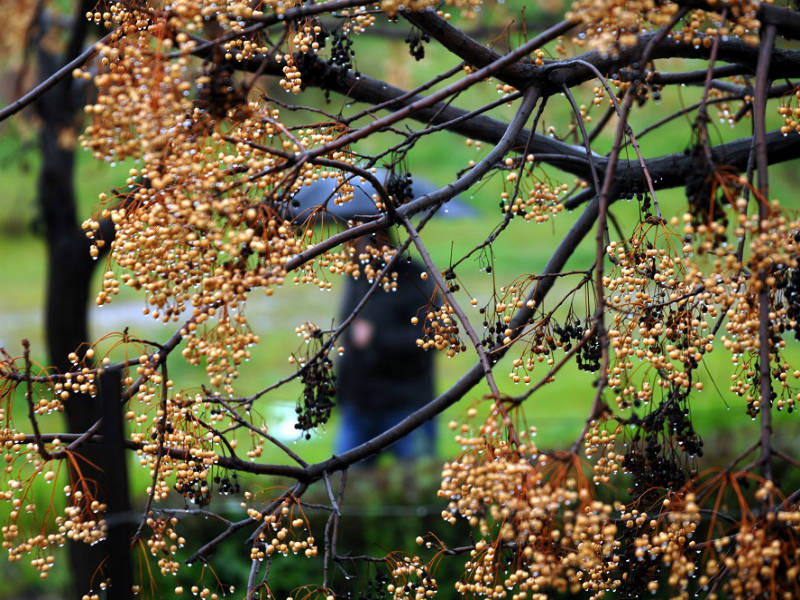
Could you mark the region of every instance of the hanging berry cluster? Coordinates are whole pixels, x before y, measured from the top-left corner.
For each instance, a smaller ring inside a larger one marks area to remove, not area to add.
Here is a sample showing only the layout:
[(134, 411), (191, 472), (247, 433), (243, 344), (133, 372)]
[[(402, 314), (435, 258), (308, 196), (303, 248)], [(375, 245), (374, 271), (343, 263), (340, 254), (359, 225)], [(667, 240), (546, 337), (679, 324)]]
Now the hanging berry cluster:
[[(253, 508), (247, 510), (248, 516), (253, 520), (260, 523), (259, 528), (250, 552), (251, 560), (263, 561), (274, 554), (284, 556), (302, 554), (309, 558), (318, 555), (318, 549), (314, 537), (309, 528), (309, 523), (298, 502), (291, 499), (285, 499), (273, 510), (262, 512)], [(250, 500), (253, 495), (249, 492), (245, 492), (245, 500)]]
[(430, 35), (426, 32), (422, 32), (416, 28), (412, 27), (405, 39), (405, 43), (409, 46), (409, 53), (417, 62), (423, 59), (425, 55), (425, 51), (424, 44), (430, 41)]
[(386, 589), (391, 585), (391, 578), (389, 574), (383, 570), (379, 568), (375, 575), (367, 580), (366, 585), (364, 585), (355, 578), (350, 583), (352, 584), (347, 589), (338, 593), (346, 600), (387, 600), (387, 593), (393, 593), (394, 588), (390, 591)]
[(386, 183), (386, 188), (387, 192), (394, 200), (397, 206), (404, 204), (414, 198), (414, 195), (412, 186), (413, 180), (410, 173), (399, 173), (392, 171)]
[(576, 363), (579, 369), (589, 372), (595, 372), (600, 369), (601, 354), (602, 355), (599, 338), (588, 319), (583, 322), (574, 317), (569, 316), (562, 326), (555, 322), (552, 326), (552, 333), (558, 337), (558, 345), (566, 352), (570, 351), (574, 343), (578, 343), (589, 333), (589, 338), (578, 351), (576, 355)]
[[(454, 439), (466, 450), (457, 458), (444, 465), (439, 495), (449, 501), (441, 517), (454, 524), (459, 516), (476, 529), (477, 540), (465, 566), (467, 576), (455, 587), (461, 595), (496, 599), (509, 592), (513, 598), (550, 598), (550, 594), (588, 592), (592, 598), (600, 598), (620, 585), (614, 573), (619, 565), (616, 537), (619, 530), (615, 516), (623, 507), (619, 504), (606, 504), (596, 499), (594, 486), (583, 477), (580, 465), (571, 457), (540, 453), (530, 437), (535, 434), (535, 428), (518, 430), (512, 427), (513, 433), (507, 437), (508, 427), (496, 405), (488, 418), (476, 428), (465, 422)], [(473, 419), (478, 411), (471, 409), (468, 416)]]
[[(422, 330), (424, 336), (416, 340), (416, 344), (421, 348), (427, 350), (432, 348), (440, 351), (444, 351), (448, 357), (454, 357), (457, 353), (466, 351), (467, 347), (460, 337), (460, 331), (454, 309), (448, 303), (444, 303), (439, 309), (431, 310), (426, 314)], [(416, 317), (412, 317), (411, 323), (416, 326), (420, 320)]]
[(730, 202), (730, 198), (741, 195), (742, 187), (737, 176), (732, 178), (726, 176), (724, 170), (717, 170), (713, 165), (709, 165), (702, 147), (698, 144), (690, 152), (695, 166), (686, 181), (685, 190), (688, 206), (688, 211), (692, 216), (692, 224), (696, 227), (705, 226), (712, 232), (714, 248), (726, 241), (726, 237), (723, 233), (729, 224), (727, 213), (723, 206)]
[(303, 387), (302, 395), (296, 406), (297, 421), (294, 427), (304, 433), (305, 439), (310, 439), (311, 435), (310, 430), (326, 424), (330, 418), (336, 394), (336, 379), (333, 369), (333, 364), (328, 356), (324, 355), (304, 364), (301, 379)]
[(427, 565), (423, 564), (418, 556), (404, 556), (401, 560), (397, 561), (391, 571), (391, 582), (386, 586), (386, 590), (391, 594), (394, 600), (425, 600), (432, 597), (438, 590), (437, 582)]
[[(785, 308), (789, 327), (784, 329), (794, 332), (794, 338), (800, 342), (800, 269), (796, 268), (791, 268), (782, 273), (775, 273), (775, 282), (776, 292), (782, 295), (782, 300), (777, 303), (778, 308)], [(795, 234), (795, 240), (800, 242), (800, 234)], [(794, 327), (790, 326), (794, 322)]]
[(330, 64), (339, 68), (344, 72), (352, 70), (353, 66), (352, 60), (355, 55), (355, 51), (353, 48), (353, 41), (349, 35), (349, 31), (344, 27), (332, 30), (331, 38)]
[(212, 496), (211, 489), (208, 480), (208, 468), (201, 464), (192, 466), (180, 476), (174, 487), (176, 492), (191, 502), (202, 507), (206, 506), (211, 503)]
[[(97, 60), (73, 73), (82, 82), (93, 79), (97, 92), (85, 108), (87, 124), (80, 144), (101, 161), (130, 164), (122, 192), (100, 195), (101, 206), (83, 225), (92, 258), (110, 251), (96, 303), (106, 305), (119, 295), (122, 284), (143, 293), (144, 313), (163, 323), (182, 321), (165, 346), (133, 341), (127, 331), (72, 352), (70, 374), (35, 369), (28, 357), (0, 356), (0, 438), (5, 460), (0, 499), (8, 504), (2, 543), (13, 562), (26, 556), (44, 578), (52, 569), (54, 549), (71, 540), (95, 545), (107, 535), (106, 504), (93, 496), (93, 483), (77, 476), (63, 489), (63, 513), (38, 505), (36, 480), (51, 486), (68, 469), (74, 477), (82, 444), (99, 443), (97, 426), (78, 435), (41, 434), (36, 419), (98, 393), (98, 376), (110, 363), (101, 346), (121, 355), (128, 447), (148, 474), (147, 549), (163, 574), (176, 574), (181, 539), (173, 513), (210, 515), (210, 509), (170, 509), (159, 505), (176, 500), (211, 508), (215, 495), (241, 494), (238, 472), (251, 472), (258, 493), (242, 493), (243, 520), (219, 519), (233, 530), (252, 524), (252, 574), (274, 554), (315, 556), (318, 549), (298, 498), (306, 488), (348, 466), (342, 458), (310, 465), (269, 432), (255, 405), (273, 386), (237, 398), (233, 385), (258, 338), (247, 318), (246, 304), (257, 290), (271, 297), (287, 279), (328, 291), (339, 273), (396, 291), (398, 272), (382, 272), (397, 252), (377, 234), (364, 246), (331, 233), (360, 226), (354, 221), (325, 228), (322, 205), (301, 224), (283, 217), (297, 191), (321, 180), (336, 181), (329, 208), (354, 199), (356, 173), (443, 129), (472, 130), (489, 146), (486, 109), (499, 119), (524, 91), (517, 76), (524, 72), (554, 102), (561, 82), (589, 95), (560, 133), (550, 122), (529, 132), (530, 154), (516, 142), (492, 161), (468, 163), (476, 182), (502, 178), (497, 227), (478, 246), (485, 260), (495, 240), (519, 221), (548, 222), (591, 185), (592, 161), (616, 168), (604, 223), (597, 227), (597, 254), (578, 271), (520, 276), (498, 291), (492, 274), (490, 298), (480, 310), (480, 342), (492, 362), (515, 343), (523, 349), (512, 361), (511, 381), (530, 383), (534, 367), (547, 373), (533, 392), (578, 366), (596, 386), (577, 398), (590, 408), (568, 450), (541, 451), (533, 441), (535, 427), (521, 426), (523, 396), (490, 405), (488, 418), (474, 425), (475, 409), (454, 426), (462, 452), (443, 467), (440, 493), (446, 522), (462, 519), (474, 529), (458, 591), (463, 596), (542, 600), (559, 595), (639, 597), (665, 591), (682, 600), (694, 593), (735, 598), (800, 597), (800, 515), (796, 493), (781, 488), (771, 463), (794, 463), (771, 437), (770, 408), (792, 412), (800, 393), (787, 342), (800, 337), (800, 219), (759, 190), (736, 155), (710, 148), (706, 114), (696, 120), (690, 150), (667, 158), (690, 171), (682, 182), (689, 207), (678, 217), (637, 181), (617, 181), (637, 162), (571, 148), (594, 106), (611, 108), (590, 137), (615, 120), (614, 99), (634, 110), (650, 110), (669, 80), (641, 55), (655, 49), (660, 69), (679, 56), (732, 58), (764, 76), (799, 61), (781, 41), (767, 69), (751, 46), (772, 32), (791, 39), (796, 8), (751, 0), (735, 0), (703, 8), (667, 0), (576, 0), (559, 32), (575, 26), (575, 44), (600, 50), (582, 57), (600, 69), (589, 74), (569, 61), (568, 41), (554, 38), (509, 64), (480, 79), (463, 46), (452, 53), (465, 62), (448, 74), (462, 83), (431, 79), (407, 95), (353, 73), (357, 36), (378, 21), (408, 10), (445, 30), (450, 5), (464, 8), (459, 17), (475, 17), (480, 0), (302, 3), (246, 0), (105, 3), (86, 18), (113, 31), (94, 46)], [(733, 410), (762, 420), (758, 459), (712, 471), (699, 471), (704, 445), (692, 416), (708, 381), (701, 365), (720, 350), (731, 369), (728, 390), (741, 398)], [(328, 422), (336, 400), (330, 336), (308, 322), (296, 331), (307, 345), (284, 383), (300, 379), (296, 429), (306, 438)], [(442, 273), (447, 286), (413, 323), (422, 323), (419, 346), (454, 354), (467, 351), (457, 305), (466, 283), (456, 261)], [(436, 561), (452, 553), (440, 542), (433, 562), (392, 552), (383, 559), (392, 575), (375, 579), (366, 597), (427, 600), (437, 594)], [(750, 75), (721, 81), (725, 66), (703, 92), (703, 102), (720, 100), (720, 114), (730, 123), (757, 111)], [(313, 85), (371, 103), (358, 114), (343, 100), (339, 114), (257, 93), (270, 76), (287, 92), (298, 96)], [(756, 78), (756, 96), (789, 89), (777, 110), (784, 126), (766, 136), (791, 149), (800, 118), (797, 88)], [(405, 165), (397, 166), (384, 183), (394, 205), (375, 204), (391, 219), (408, 208), (415, 187)], [(199, 388), (176, 390), (166, 373), (168, 355), (178, 347), (190, 365), (202, 365), (207, 379)], [(554, 262), (582, 259), (573, 236), (593, 217), (589, 209), (570, 233), (560, 236)], [(412, 59), (421, 60), (438, 29), (421, 25), (405, 38)], [(500, 99), (450, 120), (457, 105), (478, 96), (483, 85)], [(556, 303), (537, 306), (541, 284), (567, 288), (575, 275), (584, 277)], [(626, 214), (613, 200), (636, 196), (640, 210), (634, 227), (615, 221)], [(7, 31), (18, 32), (29, 7), (11, 0)], [(262, 478), (277, 473), (298, 483), (284, 494)], [(325, 575), (339, 559), (330, 532), (326, 531)], [(537, 167), (540, 159), (577, 177), (567, 183)], [(368, 154), (388, 136), (406, 136), (392, 151)], [(764, 150), (754, 143), (751, 162), (762, 181)], [(260, 459), (268, 441), (288, 464)], [(624, 153), (635, 145), (624, 120), (619, 121)], [(586, 290), (585, 311), (567, 309), (580, 289)], [(415, 132), (403, 120), (436, 114)], [(28, 426), (17, 424), (20, 397), (27, 403)], [(330, 524), (338, 524), (340, 508), (331, 492)], [(239, 443), (248, 436), (251, 444), (239, 457)], [(58, 142), (71, 142), (71, 127)], [(215, 598), (193, 586), (192, 594)]]

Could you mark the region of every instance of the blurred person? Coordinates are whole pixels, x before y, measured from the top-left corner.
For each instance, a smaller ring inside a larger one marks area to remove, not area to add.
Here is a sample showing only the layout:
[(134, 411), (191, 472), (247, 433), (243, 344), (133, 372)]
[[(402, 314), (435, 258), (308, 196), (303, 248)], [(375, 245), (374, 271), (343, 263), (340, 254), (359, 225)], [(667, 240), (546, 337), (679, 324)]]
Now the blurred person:
[[(341, 417), (334, 452), (341, 454), (377, 436), (432, 400), (435, 394), (434, 353), (425, 351), (416, 345), (416, 340), (422, 337), (422, 327), (428, 307), (436, 299), (435, 286), (420, 276), (425, 269), (408, 255), (398, 258), (391, 272), (397, 273), (397, 289), (391, 292), (379, 287), (367, 301), (340, 339), (345, 352), (336, 363), (338, 404)], [(329, 218), (339, 222), (381, 214), (373, 199), (376, 191), (370, 183), (354, 177), (348, 181), (354, 188), (353, 199), (341, 204), (333, 201), (340, 188), (334, 178), (320, 179), (300, 189), (289, 202), (290, 216), (298, 222), (312, 214), (322, 222)], [(389, 451), (400, 459), (407, 460), (434, 455), (436, 450), (436, 421), (431, 419), (392, 446)], [(384, 169), (377, 169), (375, 176), (384, 180), (392, 196), (403, 196), (398, 204), (439, 189), (434, 184), (405, 175), (397, 176)], [(340, 322), (347, 318), (373, 285), (363, 274), (357, 279), (347, 278), (340, 314)], [(475, 216), (475, 210), (456, 196), (441, 207), (436, 214), (446, 218), (462, 218)], [(379, 248), (384, 245), (395, 246), (387, 229), (356, 240), (356, 255), (364, 255), (368, 245)], [(419, 319), (417, 326), (410, 323), (413, 316)], [(373, 265), (379, 271), (383, 265)]]
[[(432, 400), (435, 392), (434, 354), (417, 346), (416, 340), (422, 337), (422, 324), (429, 305), (435, 298), (434, 284), (419, 277), (425, 268), (407, 256), (402, 256), (391, 270), (396, 273), (397, 290), (387, 291), (381, 285), (367, 301), (343, 335), (342, 344), (344, 352), (336, 364), (338, 397), (341, 418), (334, 451), (339, 454), (365, 442), (400, 422), (407, 416)], [(436, 454), (436, 423), (431, 419), (391, 447), (390, 452), (400, 459), (412, 459)], [(346, 319), (373, 285), (363, 275), (357, 279), (348, 278), (340, 311), (340, 320)], [(368, 241), (362, 237), (355, 243), (359, 255), (365, 251)], [(382, 231), (376, 244), (381, 246), (388, 234)], [(417, 325), (412, 324), (411, 319), (416, 316), (420, 320)]]

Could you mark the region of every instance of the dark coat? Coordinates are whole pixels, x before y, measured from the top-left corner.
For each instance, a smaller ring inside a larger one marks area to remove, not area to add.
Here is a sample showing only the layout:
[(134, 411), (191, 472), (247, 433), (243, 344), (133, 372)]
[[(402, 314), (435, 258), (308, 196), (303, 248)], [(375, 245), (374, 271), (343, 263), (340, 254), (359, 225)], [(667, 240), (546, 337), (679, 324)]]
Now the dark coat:
[[(358, 348), (353, 345), (350, 327), (343, 336), (344, 353), (337, 361), (337, 386), (340, 402), (354, 405), (369, 410), (395, 410), (407, 408), (411, 411), (429, 402), (434, 396), (434, 359), (433, 352), (423, 350), (416, 345), (416, 340), (422, 337), (422, 328), (429, 304), (434, 298), (434, 284), (419, 277), (424, 268), (403, 256), (394, 269), (397, 273), (397, 291), (385, 291), (381, 287), (373, 294), (357, 316), (373, 325), (373, 336), (365, 347)], [(357, 280), (349, 279), (342, 304), (342, 319), (347, 317), (372, 286), (363, 276)], [(410, 319), (417, 316), (420, 322), (413, 326)]]

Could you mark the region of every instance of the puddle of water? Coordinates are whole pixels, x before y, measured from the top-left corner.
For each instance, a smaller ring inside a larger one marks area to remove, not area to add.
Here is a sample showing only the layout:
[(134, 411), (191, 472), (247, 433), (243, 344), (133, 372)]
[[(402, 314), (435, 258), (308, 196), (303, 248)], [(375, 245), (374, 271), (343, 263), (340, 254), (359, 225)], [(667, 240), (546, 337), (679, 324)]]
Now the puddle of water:
[[(274, 327), (279, 320), (276, 314), (289, 303), (301, 307), (305, 312), (297, 315), (296, 323), (280, 321), (277, 326), (292, 327), (306, 320), (311, 319), (324, 326), (328, 325), (332, 316), (329, 308), (338, 306), (338, 298), (331, 296), (324, 298), (283, 298), (278, 294), (270, 298), (255, 294), (248, 300), (246, 313), (251, 324), (260, 333), (265, 333)], [(176, 322), (165, 324), (141, 312), (145, 302), (129, 301), (112, 303), (99, 308), (94, 305), (89, 308), (90, 333), (96, 338), (110, 331), (123, 331), (127, 326), (131, 331), (142, 335), (167, 337), (173, 333), (177, 326)], [(44, 345), (44, 316), (43, 309), (0, 313), (0, 347), (5, 347), (13, 354), (21, 351), (21, 339), (28, 338), (34, 347)], [(179, 318), (179, 322), (188, 320), (192, 312), (188, 308)]]
[[(248, 299), (246, 314), (253, 329), (260, 335), (271, 333), (284, 336), (293, 343), (298, 339), (294, 335), (294, 327), (307, 320), (311, 320), (322, 326), (329, 326), (338, 309), (339, 301), (338, 296), (333, 294), (321, 294), (309, 289), (308, 294), (291, 291), (285, 295), (278, 294), (268, 298), (261, 294), (254, 294)], [(188, 319), (192, 310), (185, 311), (178, 322), (164, 323), (142, 313), (144, 301), (119, 301), (100, 307), (92, 305), (89, 310), (90, 333), (95, 339), (110, 331), (123, 331), (127, 326), (132, 334), (150, 339), (161, 340), (168, 338), (176, 329), (179, 323)], [(26, 338), (30, 340), (34, 353), (44, 354), (44, 311), (38, 307), (29, 310), (0, 313), (0, 347), (4, 347), (12, 355), (22, 355), (21, 339)], [(270, 427), (269, 432), (281, 441), (291, 443), (301, 439), (300, 433), (294, 426), (296, 417), (292, 398), (262, 404), (261, 411)], [(280, 362), (285, 363), (285, 356), (280, 356)]]

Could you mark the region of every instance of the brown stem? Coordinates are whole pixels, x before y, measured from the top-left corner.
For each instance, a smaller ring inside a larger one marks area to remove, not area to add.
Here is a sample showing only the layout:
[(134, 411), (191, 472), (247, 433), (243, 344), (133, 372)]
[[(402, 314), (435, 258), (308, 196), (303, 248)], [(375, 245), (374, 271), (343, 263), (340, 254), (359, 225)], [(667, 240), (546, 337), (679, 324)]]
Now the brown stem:
[(721, 35), (720, 31), (727, 17), (727, 8), (724, 8), (722, 13), (720, 25), (714, 39), (709, 60), (709, 64), (705, 79), (703, 92), (698, 112), (695, 121), (700, 130), (700, 135), (703, 148), (709, 168), (713, 166), (711, 151), (711, 147), (708, 134), (708, 122), (707, 103), (709, 91), (710, 91), (715, 62), (717, 57)]
[(37, 451), (43, 460), (48, 461), (53, 458), (46, 448), (41, 434), (36, 416), (33, 398), (32, 382), (30, 376), (31, 369), (30, 350), (30, 344), (27, 339), (23, 339), (22, 343), (24, 350), (25, 373), (26, 379), (26, 389), (25, 396), (28, 407), (28, 417), (33, 429), (35, 443)]
[(4, 108), (0, 112), (0, 122), (18, 112), (41, 96), (65, 78), (72, 75), (73, 70), (80, 67), (93, 57), (100, 45), (110, 40), (115, 32), (111, 32), (95, 43), (43, 81), (21, 97)]
[[(758, 178), (759, 233), (769, 215), (769, 198), (768, 165), (766, 142), (766, 107), (769, 67), (776, 34), (776, 25), (769, 24), (763, 29), (758, 61), (753, 114), (756, 163)], [(759, 275), (761, 286), (759, 293), (759, 376), (761, 428), (761, 457), (764, 477), (768, 480), (772, 481), (771, 454), (772, 418), (771, 412), (772, 397), (772, 385), (770, 369), (770, 339), (771, 335), (770, 306), (770, 290), (766, 283), (766, 273), (762, 271)]]

